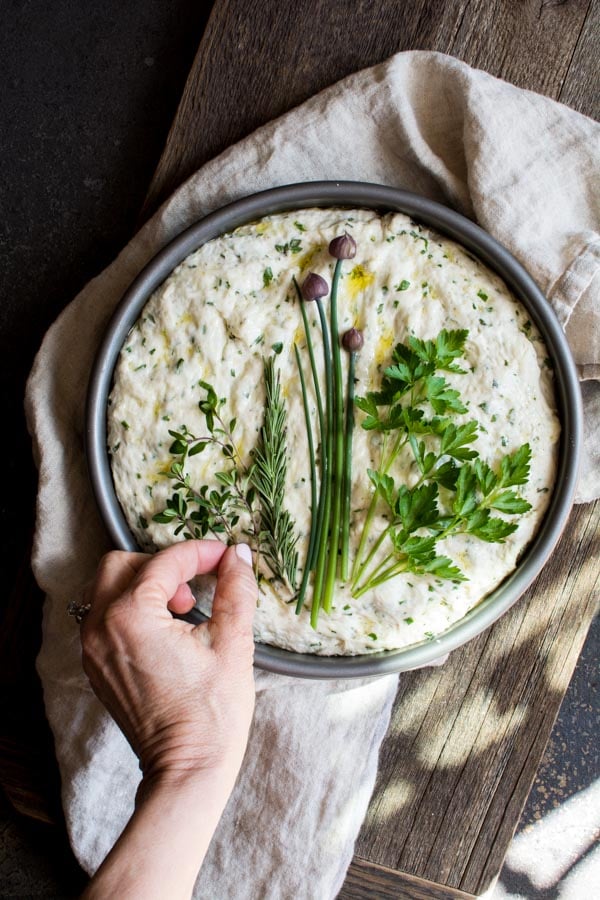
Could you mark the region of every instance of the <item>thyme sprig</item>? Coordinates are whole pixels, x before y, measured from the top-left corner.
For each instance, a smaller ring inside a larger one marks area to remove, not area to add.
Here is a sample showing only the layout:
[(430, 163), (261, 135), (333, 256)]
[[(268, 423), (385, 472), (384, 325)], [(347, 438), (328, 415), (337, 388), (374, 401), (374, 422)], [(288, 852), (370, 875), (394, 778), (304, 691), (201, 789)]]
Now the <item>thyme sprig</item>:
[[(231, 441), (231, 431), (213, 427), (213, 432), (198, 438), (183, 424), (179, 430), (170, 430), (169, 435), (174, 438), (169, 451), (174, 457), (168, 468), (160, 473), (173, 481), (175, 492), (168, 500), (164, 509), (153, 516), (153, 521), (162, 524), (176, 524), (174, 534), (178, 536), (182, 532), (185, 539), (201, 538), (210, 533), (220, 538), (224, 533), (230, 541), (234, 541), (234, 529), (243, 513), (249, 517), (250, 523), (247, 533), (252, 534), (256, 531), (256, 521), (248, 488), (248, 472), (239, 470), (235, 464), (236, 452)], [(206, 484), (197, 489), (192, 485), (190, 476), (185, 467), (187, 459), (201, 452), (211, 443), (220, 447), (224, 457), (234, 463), (227, 469), (214, 474), (219, 487), (211, 488)]]
[[(293, 593), (296, 587), (297, 552), (294, 522), (283, 504), (287, 463), (286, 440), (286, 411), (281, 395), (279, 371), (275, 368), (274, 357), (264, 361), (265, 403), (264, 419), (257, 446), (252, 453), (252, 464), (245, 463), (233, 437), (237, 423), (235, 418), (226, 421), (223, 416), (224, 398), (219, 398), (211, 385), (201, 380), (198, 384), (207, 394), (197, 405), (204, 416), (208, 434), (197, 437), (184, 424), (177, 430), (168, 430), (173, 440), (169, 450), (173, 458), (168, 468), (161, 473), (174, 482), (174, 492), (163, 509), (152, 517), (156, 523), (175, 525), (175, 535), (183, 534), (184, 539), (203, 538), (209, 533), (234, 543), (240, 528), (254, 552), (254, 569), (257, 576), (261, 574), (260, 564), (263, 559), (274, 577)], [(228, 465), (213, 475), (218, 487), (195, 486), (186, 467), (188, 459), (204, 451), (210, 445), (219, 448)]]

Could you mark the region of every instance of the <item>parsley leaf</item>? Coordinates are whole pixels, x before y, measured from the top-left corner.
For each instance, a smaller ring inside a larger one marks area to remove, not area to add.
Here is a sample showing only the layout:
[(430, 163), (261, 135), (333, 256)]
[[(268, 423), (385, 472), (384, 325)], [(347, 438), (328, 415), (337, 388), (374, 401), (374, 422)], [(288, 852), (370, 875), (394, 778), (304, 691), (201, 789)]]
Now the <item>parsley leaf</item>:
[(530, 471), (531, 451), (530, 445), (527, 442), (512, 454), (509, 454), (502, 459), (501, 463), (499, 485), (503, 487), (514, 486), (524, 484), (528, 481)]
[[(364, 430), (382, 433), (382, 453), (378, 469), (367, 472), (374, 489), (352, 571), (352, 594), (356, 597), (400, 573), (435, 574), (436, 578), (461, 581), (465, 576), (449, 557), (437, 554), (437, 545), (452, 535), (467, 534), (487, 542), (502, 542), (518, 528), (517, 523), (491, 514), (520, 515), (532, 509), (530, 503), (511, 488), (528, 482), (532, 448), (527, 444), (503, 456), (494, 467), (481, 459), (475, 445), (480, 429), (478, 421), (455, 422), (452, 417), (468, 412), (459, 391), (443, 374), (465, 375), (466, 371), (458, 362), (464, 354), (468, 331), (443, 329), (433, 340), (410, 336), (405, 344), (397, 344), (393, 350), (391, 364), (384, 369), (380, 390), (355, 399), (355, 405), (364, 415), (361, 424)], [(396, 485), (389, 472), (396, 457), (408, 449), (413, 455), (417, 480), (412, 486)], [(369, 538), (378, 509), (383, 515), (384, 526), (377, 537)]]

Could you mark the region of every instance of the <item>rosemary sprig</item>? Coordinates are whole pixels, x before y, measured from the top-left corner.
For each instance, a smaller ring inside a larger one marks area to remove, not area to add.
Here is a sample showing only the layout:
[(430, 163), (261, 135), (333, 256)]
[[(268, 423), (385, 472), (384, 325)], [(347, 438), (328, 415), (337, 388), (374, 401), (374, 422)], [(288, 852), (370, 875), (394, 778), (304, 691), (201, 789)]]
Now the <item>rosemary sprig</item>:
[(250, 480), (259, 500), (260, 520), (260, 542), (265, 557), (274, 574), (280, 579), (287, 582), (291, 590), (295, 590), (298, 555), (296, 548), (297, 540), (292, 519), (284, 504), (287, 463), (286, 434), (286, 410), (281, 394), (280, 375), (272, 357), (264, 361), (265, 412), (257, 446), (251, 453), (254, 464), (251, 471)]

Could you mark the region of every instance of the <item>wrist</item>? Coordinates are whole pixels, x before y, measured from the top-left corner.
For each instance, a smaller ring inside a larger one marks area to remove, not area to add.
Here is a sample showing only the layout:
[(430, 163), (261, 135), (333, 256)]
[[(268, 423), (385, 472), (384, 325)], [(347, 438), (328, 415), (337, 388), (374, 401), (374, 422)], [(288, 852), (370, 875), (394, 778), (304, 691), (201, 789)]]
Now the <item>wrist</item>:
[(103, 900), (107, 897), (118, 896), (124, 900), (161, 900), (166, 896), (174, 898), (189, 898), (199, 869), (235, 782), (235, 774), (214, 768), (170, 767), (144, 776), (138, 789), (134, 813), (121, 837), (101, 867), (84, 895), (87, 900)]
[(154, 768), (144, 774), (136, 795), (136, 809), (150, 798), (160, 797), (161, 801), (172, 807), (189, 807), (191, 811), (198, 809), (200, 814), (207, 811), (207, 806), (218, 808), (222, 811), (234, 786), (239, 768), (222, 764), (212, 766), (172, 764)]
[(205, 773), (219, 774), (233, 771), (236, 775), (240, 768), (246, 751), (250, 721), (243, 723), (246, 727), (234, 721), (231, 726), (231, 733), (223, 734), (224, 728), (218, 728), (209, 738), (204, 736), (197, 726), (191, 728), (182, 723), (182, 727), (159, 728), (155, 726), (149, 735), (144, 737), (135, 748), (139, 758), (144, 780), (165, 784), (192, 783), (203, 778)]

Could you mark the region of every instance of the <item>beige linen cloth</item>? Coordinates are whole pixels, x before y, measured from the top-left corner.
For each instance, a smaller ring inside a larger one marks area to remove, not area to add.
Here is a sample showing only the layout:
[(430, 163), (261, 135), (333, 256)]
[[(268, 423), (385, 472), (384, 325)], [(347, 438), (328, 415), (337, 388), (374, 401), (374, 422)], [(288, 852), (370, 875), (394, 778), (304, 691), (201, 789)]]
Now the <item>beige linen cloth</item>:
[[(551, 100), (503, 83), (452, 58), (428, 52), (408, 52), (344, 80), (244, 140), (201, 169), (172, 196), (107, 270), (91, 282), (63, 313), (46, 335), (29, 381), (26, 405), (40, 476), (37, 525), (33, 562), (36, 578), (47, 594), (39, 669), (62, 777), (64, 809), (74, 852), (84, 868), (93, 873), (117, 837), (132, 811), (139, 772), (135, 757), (119, 731), (92, 694), (81, 668), (78, 628), (65, 612), (68, 601), (78, 599), (107, 543), (87, 481), (82, 438), (86, 382), (96, 349), (109, 317), (128, 284), (154, 254), (185, 227), (221, 205), (255, 191), (295, 181), (321, 179), (365, 180), (410, 189), (453, 207), (472, 218), (505, 244), (530, 271), (552, 304), (570, 340), (584, 385), (588, 439), (578, 498), (582, 502), (600, 494), (597, 435), (600, 416), (599, 266), (600, 244), (598, 217), (600, 126)], [(338, 893), (374, 783), (378, 749), (387, 727), (397, 680), (393, 676), (356, 682), (307, 682), (256, 672), (258, 696), (255, 721), (244, 766), (200, 874), (194, 897), (215, 900), (327, 900)]]

